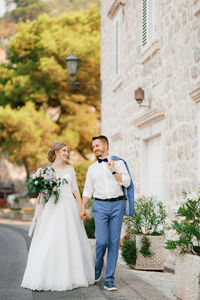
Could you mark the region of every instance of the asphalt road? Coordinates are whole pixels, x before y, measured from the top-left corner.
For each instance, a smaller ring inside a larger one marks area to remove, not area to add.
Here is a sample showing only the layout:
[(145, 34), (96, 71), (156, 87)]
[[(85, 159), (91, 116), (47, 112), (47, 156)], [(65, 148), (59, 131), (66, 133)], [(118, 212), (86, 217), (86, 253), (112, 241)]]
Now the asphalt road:
[(19, 225), (4, 225), (0, 224), (0, 300), (58, 300), (106, 300), (104, 299), (113, 300), (172, 300), (176, 299), (170, 290), (172, 287), (172, 275), (163, 273), (153, 272), (141, 272), (131, 270), (125, 265), (119, 263), (116, 272), (116, 280), (115, 282), (118, 290), (113, 292), (105, 291), (103, 288), (103, 278), (96, 284), (87, 288), (81, 288), (70, 291), (58, 292), (34, 292), (20, 287), (23, 275), (25, 269), (30, 239), (27, 235), (27, 228)]

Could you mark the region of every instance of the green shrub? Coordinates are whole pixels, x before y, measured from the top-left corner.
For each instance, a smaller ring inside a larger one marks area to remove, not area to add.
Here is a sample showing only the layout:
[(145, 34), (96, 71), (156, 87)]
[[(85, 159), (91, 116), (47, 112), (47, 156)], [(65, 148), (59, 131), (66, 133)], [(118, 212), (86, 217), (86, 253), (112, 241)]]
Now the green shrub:
[(124, 261), (129, 265), (134, 265), (136, 262), (137, 257), (137, 253), (136, 242), (134, 240), (130, 239), (124, 239), (121, 246), (122, 252), (121, 254)]
[(142, 240), (141, 243), (142, 241), (142, 246), (140, 250), (138, 251), (145, 257), (150, 257), (154, 255), (150, 250), (150, 247), (151, 243), (147, 236), (143, 236)]
[(149, 197), (142, 196), (136, 200), (135, 203), (135, 208), (134, 215), (130, 217), (126, 217), (125, 219), (125, 223), (127, 226), (127, 233), (130, 234), (153, 235), (164, 235), (165, 226), (165, 222), (167, 214), (164, 205), (153, 196), (147, 196)]
[(85, 182), (87, 172), (88, 168), (88, 167), (94, 162), (85, 160), (75, 164), (74, 166), (76, 174), (78, 186), (81, 194), (83, 193), (83, 190)]
[(95, 238), (95, 224), (93, 216), (92, 218), (89, 218), (85, 220), (84, 224), (85, 228), (88, 238)]
[(19, 204), (19, 198), (18, 197), (14, 199), (14, 203), (17, 204)]
[(166, 242), (166, 249), (172, 250), (174, 249), (178, 249), (182, 255), (184, 253), (189, 253), (200, 256), (200, 187), (197, 191), (189, 192), (183, 192), (184, 202), (179, 208), (176, 214), (176, 219), (172, 221), (171, 232), (173, 238), (173, 234), (176, 239), (171, 239)]

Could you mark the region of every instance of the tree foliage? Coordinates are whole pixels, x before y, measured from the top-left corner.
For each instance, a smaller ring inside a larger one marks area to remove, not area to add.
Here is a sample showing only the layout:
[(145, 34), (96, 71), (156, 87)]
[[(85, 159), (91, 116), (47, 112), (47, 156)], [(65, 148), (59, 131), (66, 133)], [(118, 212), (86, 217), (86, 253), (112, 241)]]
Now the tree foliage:
[(37, 18), (40, 14), (50, 12), (50, 9), (47, 3), (43, 1), (37, 0), (16, 0), (12, 1), (16, 4), (16, 7), (13, 11), (12, 9), (11, 15), (15, 22), (23, 21), (24, 22), (28, 20), (32, 21)]
[(30, 102), (20, 109), (12, 109), (9, 105), (5, 107), (0, 107), (0, 148), (8, 152), (10, 161), (25, 165), (27, 169), (27, 177), (29, 172), (29, 169), (34, 170), (35, 168), (40, 166), (41, 162), (47, 162), (47, 157), (46, 159), (48, 149), (55, 139), (58, 127), (49, 117), (43, 109), (40, 109), (40, 111), (36, 111), (33, 103)]
[(92, 163), (92, 161), (80, 161), (82, 162), (77, 162), (74, 166), (76, 174), (77, 181), (80, 192), (82, 194), (84, 188), (85, 178), (86, 180), (86, 175), (88, 168)]
[(65, 12), (71, 11), (73, 10), (88, 9), (90, 8), (92, 4), (98, 4), (96, 5), (100, 6), (100, 0), (64, 0), (66, 1), (60, 0), (49, 0), (48, 2), (49, 6), (51, 9), (51, 14), (57, 16), (58, 16), (64, 13)]
[[(16, 23), (22, 21), (24, 22), (28, 20), (34, 21), (33, 20), (37, 19), (40, 14), (47, 13), (52, 16), (59, 16), (67, 13), (70, 11), (77, 11), (81, 9), (89, 9), (92, 5), (96, 4), (99, 8), (100, 6), (100, 0), (48, 0), (44, 1), (40, 0), (5, 0), (8, 10), (15, 5), (16, 7), (11, 10), (11, 14), (10, 14), (12, 18)], [(9, 14), (9, 12), (7, 12), (7, 17)]]
[[(69, 143), (70, 148), (79, 151), (84, 157), (90, 151), (91, 137), (99, 131), (99, 110), (100, 106), (99, 97), (99, 86), (89, 86), (85, 85), (78, 88), (74, 85), (69, 84), (70, 78), (67, 72), (65, 59), (73, 50), (75, 55), (81, 60), (78, 73), (76, 80), (80, 82), (99, 82), (100, 78), (100, 70), (99, 66), (100, 54), (100, 13), (98, 7), (92, 7), (89, 11), (85, 11), (69, 13), (58, 18), (53, 18), (46, 15), (42, 15), (36, 20), (32, 22), (20, 23), (17, 26), (17, 33), (11, 40), (9, 46), (9, 65), (0, 65), (0, 105), (4, 107), (0, 111), (0, 120), (6, 112), (10, 114), (12, 118), (18, 120), (17, 126), (18, 130), (25, 130), (27, 124), (34, 121), (29, 121), (28, 113), (25, 113), (30, 107), (34, 116), (39, 116), (43, 113), (43, 122), (39, 124), (43, 128), (35, 130), (33, 124), (29, 128), (29, 136), (22, 133), (21, 144), (13, 153), (12, 148), (16, 141), (11, 135), (7, 140), (2, 130), (0, 134), (1, 144), (10, 151), (10, 158), (14, 160), (21, 161), (20, 155), (26, 159), (30, 167), (37, 165), (45, 159), (46, 147), (56, 138), (53, 133), (57, 132), (56, 139)], [(54, 109), (58, 111), (57, 116), (51, 122), (47, 115), (50, 109)], [(13, 130), (12, 122), (6, 125), (8, 131)], [(28, 142), (34, 149), (33, 151), (27, 146)], [(24, 121), (25, 129), (22, 124), (20, 125), (20, 119)], [(25, 149), (29, 149), (29, 155), (24, 153)], [(47, 132), (43, 139), (45, 127)], [(21, 114), (26, 114), (22, 119)], [(50, 131), (47, 130), (50, 125)], [(42, 144), (45, 140), (45, 146)]]

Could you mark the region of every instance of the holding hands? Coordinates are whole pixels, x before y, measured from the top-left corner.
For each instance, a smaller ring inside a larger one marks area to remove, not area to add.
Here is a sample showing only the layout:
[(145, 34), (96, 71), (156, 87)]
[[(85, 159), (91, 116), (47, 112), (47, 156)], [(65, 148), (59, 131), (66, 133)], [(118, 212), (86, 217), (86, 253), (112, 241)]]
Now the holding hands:
[(86, 210), (84, 209), (86, 208), (81, 208), (79, 213), (80, 217), (80, 219), (84, 221), (88, 218), (88, 214)]

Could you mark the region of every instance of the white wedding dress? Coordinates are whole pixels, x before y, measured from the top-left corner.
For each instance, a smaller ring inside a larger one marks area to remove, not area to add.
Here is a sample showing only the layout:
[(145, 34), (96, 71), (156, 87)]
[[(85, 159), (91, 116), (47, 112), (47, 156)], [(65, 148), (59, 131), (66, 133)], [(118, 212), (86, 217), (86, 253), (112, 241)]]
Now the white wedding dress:
[(68, 185), (66, 182), (60, 186), (60, 195), (57, 204), (54, 204), (54, 197), (50, 198), (45, 206), (40, 219), (37, 225), (31, 244), (26, 268), (21, 286), (33, 290), (47, 290), (58, 291), (69, 290), (80, 287), (86, 287), (94, 283), (94, 260), (89, 242), (85, 230), (84, 225), (79, 216), (79, 206), (72, 192), (78, 190), (75, 173), (73, 167), (69, 166), (64, 169), (56, 169), (56, 176), (68, 180)]

